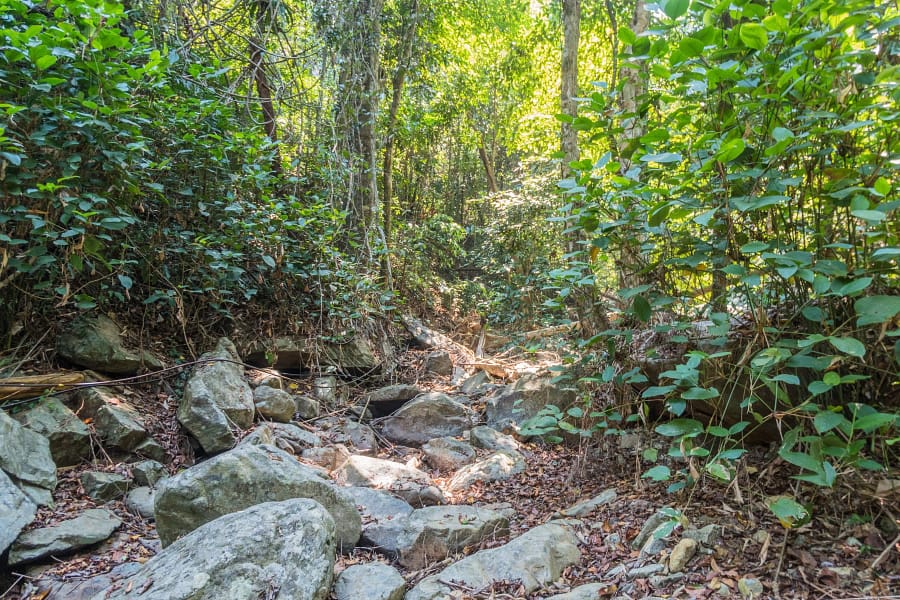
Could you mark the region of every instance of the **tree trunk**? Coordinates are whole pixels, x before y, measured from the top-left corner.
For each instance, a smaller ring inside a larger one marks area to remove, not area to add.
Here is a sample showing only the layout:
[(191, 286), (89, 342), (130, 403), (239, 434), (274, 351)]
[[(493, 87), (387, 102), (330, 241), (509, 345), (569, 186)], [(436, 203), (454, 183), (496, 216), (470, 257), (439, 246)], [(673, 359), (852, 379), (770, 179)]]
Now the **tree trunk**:
[[(570, 116), (574, 119), (577, 115), (577, 103), (575, 99), (578, 94), (578, 49), (580, 38), (580, 0), (562, 0), (564, 38), (561, 61), (561, 108), (562, 114)], [(571, 123), (563, 122), (561, 126), (561, 150), (564, 155), (564, 163), (562, 169), (563, 178), (570, 173), (569, 163), (578, 161), (579, 155), (577, 132)]]
[(479, 155), (485, 171), (489, 191), (492, 193), (496, 193), (498, 189), (494, 170), (487, 152), (482, 144), (478, 149)]
[(271, 89), (265, 69), (266, 65), (264, 46), (264, 40), (272, 26), (272, 8), (267, 0), (261, 0), (255, 3), (255, 30), (249, 41), (250, 49), (250, 66), (263, 118), (263, 127), (267, 136), (274, 146), (274, 154), (272, 168), (276, 174), (281, 174), (281, 158), (279, 149), (277, 145), (278, 140), (276, 114)]

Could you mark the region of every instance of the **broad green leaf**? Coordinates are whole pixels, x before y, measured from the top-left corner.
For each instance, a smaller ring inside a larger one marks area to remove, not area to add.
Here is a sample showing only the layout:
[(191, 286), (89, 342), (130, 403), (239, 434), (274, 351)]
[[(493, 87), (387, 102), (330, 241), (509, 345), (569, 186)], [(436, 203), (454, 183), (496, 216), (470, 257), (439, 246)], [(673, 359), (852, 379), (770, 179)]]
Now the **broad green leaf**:
[(872, 283), (873, 279), (872, 277), (861, 277), (863, 278), (856, 279), (836, 287), (835, 293), (844, 296), (851, 296), (865, 290)]
[(641, 295), (634, 296), (633, 305), (633, 309), (636, 316), (643, 322), (648, 322), (652, 314), (652, 309), (649, 303), (645, 297)]
[(712, 388), (692, 387), (681, 394), (681, 398), (688, 400), (707, 400), (719, 397), (720, 393), (716, 388)]
[(757, 50), (763, 50), (766, 46), (768, 42), (768, 36), (766, 28), (759, 24), (755, 23), (745, 23), (741, 25), (740, 34), (741, 41), (748, 47)]
[(690, 5), (690, 0), (664, 0), (663, 7), (664, 12), (672, 19), (676, 19), (686, 13)]
[(721, 463), (717, 462), (713, 462), (706, 465), (705, 469), (709, 474), (718, 479), (727, 482), (731, 481), (733, 476), (731, 470)]
[(823, 434), (838, 426), (840, 424), (846, 420), (840, 413), (829, 411), (821, 411), (814, 418), (814, 425), (817, 432)]
[(669, 467), (662, 465), (657, 465), (657, 466), (650, 468), (641, 475), (642, 478), (649, 478), (656, 482), (665, 481), (670, 478), (671, 474)]
[(883, 221), (887, 216), (885, 213), (877, 210), (851, 210), (851, 215), (857, 218), (870, 222), (875, 223)]
[(724, 162), (729, 162), (739, 157), (744, 152), (746, 145), (742, 138), (736, 138), (722, 145), (719, 151), (719, 159)]
[(832, 387), (841, 384), (841, 378), (839, 374), (833, 371), (828, 371), (830, 372), (825, 373), (822, 381), (826, 384)]
[(675, 419), (670, 422), (661, 424), (655, 428), (656, 433), (668, 437), (675, 437), (687, 434), (695, 434), (703, 431), (703, 425), (698, 421), (691, 419)]
[(676, 163), (682, 161), (682, 155), (678, 153), (668, 152), (662, 152), (664, 153), (650, 154), (646, 154), (640, 158), (642, 162), (654, 162), (662, 164)]
[(878, 413), (869, 414), (858, 419), (853, 423), (854, 429), (869, 433), (884, 426), (892, 424), (896, 421), (897, 415), (893, 414), (883, 413), (878, 412)]
[(123, 288), (127, 290), (131, 289), (133, 285), (133, 280), (128, 276), (123, 274), (119, 274), (118, 279)]
[(854, 308), (857, 315), (857, 325), (862, 326), (876, 324), (880, 324), (893, 318), (900, 312), (900, 296), (876, 295), (861, 298), (855, 301)]
[(276, 268), (276, 263), (272, 256), (267, 255), (263, 255), (262, 258), (263, 262), (267, 265), (272, 268)]
[(47, 54), (42, 56), (35, 61), (35, 66), (40, 70), (44, 70), (55, 64), (58, 60), (58, 57), (51, 54)]
[(873, 185), (873, 191), (882, 197), (886, 196), (890, 193), (891, 189), (891, 184), (887, 179), (883, 177), (879, 177)]
[(791, 498), (784, 496), (781, 496), (771, 499), (767, 503), (768, 508), (785, 528), (789, 529), (804, 524), (810, 519), (810, 513), (806, 508)]
[(855, 338), (848, 336), (844, 337), (829, 337), (829, 341), (833, 347), (839, 351), (852, 356), (860, 358), (864, 357), (866, 353), (866, 349), (863, 343)]
[(784, 460), (794, 465), (813, 472), (820, 472), (822, 468), (821, 462), (812, 457), (809, 453), (799, 452), (780, 451), (779, 456)]

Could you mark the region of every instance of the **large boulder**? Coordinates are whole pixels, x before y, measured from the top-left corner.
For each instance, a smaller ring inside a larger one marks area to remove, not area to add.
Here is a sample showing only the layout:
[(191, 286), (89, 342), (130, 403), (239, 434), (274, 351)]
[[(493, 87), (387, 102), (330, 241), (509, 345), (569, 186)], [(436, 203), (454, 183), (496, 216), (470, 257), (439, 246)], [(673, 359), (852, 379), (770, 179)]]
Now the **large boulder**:
[(459, 469), (448, 482), (447, 489), (452, 492), (460, 492), (467, 489), (477, 482), (489, 482), (507, 479), (524, 471), (526, 466), (524, 458), (521, 454), (515, 451), (500, 450), (477, 462)]
[(124, 394), (112, 388), (100, 386), (80, 390), (76, 395), (79, 405), (78, 415), (92, 420), (97, 433), (107, 447), (112, 447), (128, 452), (138, 452), (144, 444), (151, 440), (144, 422), (136, 408), (128, 402)]
[(36, 513), (36, 506), (12, 481), (4, 472), (0, 470), (0, 555), (4, 552), (13, 542), (24, 528), (33, 521)]
[(80, 478), (84, 492), (93, 499), (100, 501), (109, 501), (120, 498), (127, 492), (130, 482), (128, 478), (117, 473), (111, 473), (96, 471), (85, 471)]
[(357, 455), (352, 455), (333, 474), (335, 480), (342, 484), (374, 488), (388, 491), (402, 498), (413, 506), (440, 504), (444, 502), (443, 494), (427, 474), (417, 469), (392, 461)]
[(426, 392), (426, 390), (420, 386), (407, 384), (394, 384), (374, 390), (366, 395), (365, 400), (365, 404), (374, 417), (381, 417), (389, 415), (414, 398)]
[(439, 561), (470, 546), (476, 546), (486, 539), (508, 535), (508, 519), (500, 512), (473, 506), (432, 506), (416, 510), (409, 516), (388, 523), (384, 523), (368, 528), (367, 534), (375, 543), (376, 550), (399, 560), (400, 564), (411, 569), (421, 569), (430, 563)]
[[(381, 526), (387, 526), (405, 520), (414, 510), (409, 503), (384, 491), (371, 488), (351, 486), (343, 489), (345, 493), (352, 498), (362, 518), (362, 534), (360, 540), (361, 545), (378, 546), (378, 542), (374, 537)], [(373, 535), (368, 535), (371, 528)]]
[(246, 437), (240, 443), (257, 445), (264, 444), (276, 446), (293, 454), (301, 454), (305, 449), (319, 447), (323, 444), (321, 440), (316, 434), (307, 431), (292, 423), (265, 423), (259, 425)]
[(516, 431), (524, 421), (534, 417), (546, 406), (552, 404), (564, 411), (576, 401), (576, 392), (572, 389), (564, 388), (560, 384), (552, 383), (550, 379), (530, 374), (524, 376), (513, 384), (505, 387), (496, 394), (488, 398), (485, 415), (487, 425), (499, 431)]
[(41, 435), (24, 427), (17, 421), (7, 415), (5, 411), (0, 410), (0, 466), (27, 495), (39, 505), (47, 502), (47, 491), (55, 490), (57, 483), (56, 466), (53, 461), (48, 440)]
[(437, 470), (454, 470), (473, 462), (476, 456), (475, 450), (468, 444), (450, 437), (432, 439), (422, 446), (426, 462)]
[(310, 498), (320, 503), (335, 519), (338, 546), (348, 551), (354, 547), (360, 536), (361, 526), (359, 514), (350, 498), (318, 471), (299, 462), (291, 455), (274, 446), (247, 444), (216, 456), (161, 482), (155, 496), (155, 513), (160, 540), (164, 546), (171, 544), (179, 537), (216, 518), (260, 503), (298, 498)]
[(353, 449), (362, 454), (376, 454), (378, 449), (378, 442), (377, 437), (373, 429), (367, 425), (358, 422), (346, 417), (330, 417), (318, 420), (317, 425), (323, 438), (333, 445), (344, 445)]
[(163, 365), (149, 353), (129, 350), (124, 345), (118, 326), (110, 319), (102, 314), (94, 316), (83, 316), (76, 319), (57, 338), (57, 351), (61, 357), (76, 365), (106, 373), (128, 375), (136, 373), (142, 366), (159, 368)]
[(536, 527), (501, 547), (477, 552), (453, 564), (437, 574), (427, 577), (406, 594), (405, 600), (441, 600), (452, 597), (453, 588), (449, 582), (460, 584), (470, 589), (483, 589), (497, 581), (520, 581), (525, 592), (529, 593), (559, 578), (565, 568), (578, 562), (580, 558), (578, 539), (574, 531), (567, 525), (554, 523)]
[(282, 423), (286, 423), (291, 421), (297, 408), (297, 404), (295, 399), (290, 393), (267, 386), (259, 386), (253, 392), (253, 399), (257, 412), (261, 418)]
[(255, 409), (251, 388), (244, 378), (243, 373), (236, 350), (230, 340), (222, 337), (214, 350), (201, 356), (199, 360), (213, 360), (196, 368), (185, 386), (184, 395), (177, 411), (177, 418), (182, 424), (197, 440), (205, 452), (212, 454), (234, 447), (236, 440), (232, 427), (247, 429), (252, 425)]
[(284, 501), (259, 504), (218, 518), (203, 525), (168, 547), (151, 559), (133, 576), (94, 596), (94, 600), (128, 599), (138, 597), (144, 600), (256, 600), (260, 598), (278, 598), (286, 600), (325, 600), (329, 594), (335, 558), (335, 526), (331, 515), (318, 503), (309, 499), (293, 499)]
[(353, 565), (342, 571), (335, 582), (334, 593), (336, 600), (402, 600), (406, 587), (405, 580), (396, 569), (383, 563), (375, 562), (371, 563)]
[(51, 556), (65, 555), (109, 538), (121, 523), (121, 519), (107, 509), (88, 509), (76, 518), (63, 521), (53, 526), (31, 530), (19, 536), (11, 547), (8, 561), (11, 566)]
[(90, 431), (80, 418), (55, 397), (47, 397), (31, 404), (25, 409), (13, 415), (23, 425), (48, 439), (52, 458), (57, 467), (73, 466), (91, 455)]
[(382, 433), (390, 440), (398, 444), (419, 446), (434, 438), (460, 435), (472, 426), (473, 417), (470, 409), (442, 393), (435, 392), (421, 395), (403, 406), (391, 416), (385, 419), (382, 426)]
[(470, 433), (470, 441), (473, 447), (491, 450), (503, 450), (518, 451), (520, 444), (512, 436), (501, 433), (491, 427), (483, 426), (479, 426), (472, 429)]
[(426, 373), (442, 376), (449, 376), (452, 374), (454, 365), (451, 356), (447, 351), (441, 350), (436, 350), (427, 355), (424, 362), (424, 369)]
[(340, 371), (364, 374), (374, 374), (381, 370), (382, 365), (371, 342), (363, 336), (356, 336), (342, 343), (313, 338), (307, 338), (283, 336), (264, 342), (255, 342), (243, 351), (245, 362), (258, 366), (268, 366), (277, 369), (296, 369), (315, 365), (319, 367), (334, 367)]

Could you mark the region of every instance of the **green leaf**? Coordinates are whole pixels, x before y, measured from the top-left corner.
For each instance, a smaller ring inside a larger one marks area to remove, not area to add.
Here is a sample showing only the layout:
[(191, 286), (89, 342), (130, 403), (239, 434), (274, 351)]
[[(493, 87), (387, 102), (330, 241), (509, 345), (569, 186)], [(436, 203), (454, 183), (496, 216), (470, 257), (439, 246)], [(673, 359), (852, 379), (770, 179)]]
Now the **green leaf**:
[(757, 50), (763, 50), (766, 46), (768, 42), (768, 35), (765, 27), (756, 23), (745, 23), (741, 25), (740, 34), (741, 41), (749, 48)]
[(731, 470), (721, 463), (717, 462), (713, 462), (706, 465), (705, 470), (711, 475), (717, 479), (727, 482), (730, 482), (733, 476)]
[(39, 70), (43, 70), (48, 68), (53, 65), (58, 61), (58, 57), (51, 54), (47, 54), (42, 56), (35, 61), (35, 65)]
[(642, 162), (654, 162), (662, 164), (675, 163), (682, 161), (682, 155), (678, 153), (666, 152), (662, 153), (652, 154), (646, 154), (640, 158)]
[(263, 262), (270, 267), (274, 269), (276, 267), (276, 263), (275, 261), (271, 256), (267, 255), (263, 255), (262, 258)]
[(880, 324), (891, 319), (900, 312), (900, 296), (875, 295), (858, 299), (854, 304), (854, 308), (857, 315), (857, 325), (862, 326), (874, 324)]
[(892, 424), (896, 421), (897, 415), (879, 412), (877, 413), (869, 414), (858, 419), (853, 424), (854, 429), (869, 433), (884, 426)]
[(119, 274), (118, 279), (120, 283), (125, 290), (130, 290), (133, 285), (133, 280), (128, 276), (123, 274)]
[(642, 478), (649, 478), (656, 482), (665, 481), (670, 478), (671, 474), (669, 467), (662, 465), (657, 465), (657, 466), (650, 468), (641, 475)]
[(863, 277), (838, 286), (834, 293), (844, 296), (851, 296), (860, 292), (867, 288), (872, 283), (873, 279), (872, 277)]
[(851, 215), (857, 218), (870, 222), (875, 223), (883, 221), (887, 216), (885, 213), (877, 210), (851, 210)]
[(791, 498), (784, 496), (780, 496), (770, 500), (767, 504), (769, 509), (784, 527), (789, 529), (803, 524), (809, 520), (810, 514), (806, 508)]
[(658, 449), (650, 447), (652, 448), (647, 448), (643, 450), (642, 455), (643, 459), (651, 462), (655, 462), (658, 458)]
[(833, 387), (841, 383), (841, 379), (839, 374), (833, 371), (828, 371), (823, 377), (822, 381), (826, 384)]
[(681, 398), (688, 400), (707, 400), (719, 397), (720, 393), (716, 388), (711, 388), (693, 387), (681, 394)]
[(863, 343), (851, 336), (844, 337), (829, 337), (829, 341), (833, 347), (839, 351), (852, 356), (860, 358), (864, 357), (866, 353), (866, 349)]
[(820, 435), (836, 427), (846, 420), (840, 413), (829, 411), (821, 411), (814, 418), (814, 425), (816, 430)]
[(667, 16), (668, 16), (672, 19), (676, 19), (686, 13), (690, 5), (690, 0), (665, 0), (662, 7)]
[(691, 419), (675, 419), (670, 422), (661, 424), (655, 428), (656, 433), (668, 437), (675, 437), (687, 434), (695, 434), (703, 431), (703, 425), (698, 421)]
[(20, 155), (3, 151), (5, 152), (0, 152), (0, 156), (14, 166), (20, 166), (22, 161), (22, 156)]
[(744, 152), (746, 145), (742, 138), (736, 138), (722, 145), (719, 151), (719, 159), (723, 162), (729, 162), (739, 157)]
[(876, 181), (873, 186), (873, 191), (882, 197), (888, 195), (890, 192), (892, 187), (890, 183), (887, 179), (883, 177), (879, 177)]
[(816, 472), (820, 472), (822, 469), (821, 462), (818, 461), (809, 454), (802, 452), (779, 451), (779, 456), (785, 461), (809, 471)]
[(641, 295), (634, 296), (633, 305), (633, 309), (636, 316), (643, 322), (648, 322), (652, 314), (652, 309), (649, 303), (645, 297)]

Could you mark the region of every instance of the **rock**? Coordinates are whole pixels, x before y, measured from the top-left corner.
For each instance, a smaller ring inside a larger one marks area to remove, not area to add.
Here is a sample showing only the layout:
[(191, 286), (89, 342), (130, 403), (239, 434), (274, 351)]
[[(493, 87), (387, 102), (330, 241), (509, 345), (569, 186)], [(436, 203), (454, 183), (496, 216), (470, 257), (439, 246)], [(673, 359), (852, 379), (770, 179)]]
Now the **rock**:
[(473, 506), (432, 506), (416, 510), (405, 519), (398, 519), (391, 523), (377, 525), (369, 528), (367, 533), (376, 542), (375, 546), (379, 551), (399, 560), (400, 564), (411, 569), (421, 569), (430, 563), (440, 561), (452, 554), (460, 552), (468, 546), (476, 546), (488, 538), (508, 535), (508, 519), (501, 513)]
[(313, 419), (319, 416), (320, 412), (320, 408), (318, 400), (305, 395), (295, 395), (294, 397), (296, 414), (303, 420)]
[(37, 486), (35, 486), (21, 482), (16, 482), (21, 491), (36, 505), (41, 506), (54, 507), (54, 502), (52, 492), (48, 489)]
[(325, 600), (328, 596), (332, 579), (335, 556), (335, 526), (331, 515), (316, 502), (309, 499), (293, 499), (279, 502), (268, 502), (220, 517), (203, 525), (166, 548), (147, 562), (140, 571), (111, 589), (96, 595), (93, 600), (107, 600), (140, 598), (144, 600), (254, 600), (268, 598)]
[(474, 447), (492, 450), (507, 450), (518, 451), (520, 444), (511, 436), (502, 433), (490, 427), (484, 426), (480, 426), (473, 428), (470, 432), (470, 441)]
[(615, 489), (609, 489), (588, 500), (583, 501), (555, 513), (552, 518), (581, 518), (591, 513), (602, 505), (610, 503), (616, 499), (617, 493)]
[(265, 445), (242, 445), (232, 450), (214, 457), (163, 481), (158, 488), (155, 500), (155, 513), (159, 536), (164, 546), (168, 546), (179, 537), (216, 518), (266, 501), (278, 501), (296, 498), (310, 498), (322, 504), (334, 518), (339, 546), (346, 550), (352, 549), (359, 538), (361, 528), (360, 517), (352, 500), (317, 471), (299, 462), (291, 455), (273, 446)]
[(246, 437), (242, 440), (241, 444), (265, 444), (274, 445), (290, 453), (299, 454), (308, 448), (321, 446), (321, 440), (317, 435), (307, 431), (291, 423), (266, 423), (258, 426)]
[(326, 376), (318, 377), (313, 380), (312, 388), (314, 397), (318, 400), (319, 403), (331, 407), (335, 407), (343, 395), (340, 382), (335, 375), (327, 375)]
[(473, 462), (476, 456), (474, 449), (468, 444), (450, 437), (432, 439), (422, 446), (426, 462), (436, 469), (441, 470), (454, 470)]
[(695, 540), (704, 546), (711, 547), (718, 541), (721, 535), (721, 526), (715, 524), (711, 524), (699, 529), (686, 529), (683, 533), (681, 537)]
[(131, 513), (136, 514), (145, 519), (152, 520), (155, 518), (154, 511), (154, 492), (150, 487), (142, 486), (133, 489), (128, 493), (125, 499), (126, 506)]
[(371, 375), (380, 372), (383, 363), (376, 356), (373, 346), (369, 340), (361, 336), (356, 336), (343, 343), (338, 343), (316, 338), (306, 338), (283, 336), (263, 343), (255, 342), (244, 351), (245, 362), (259, 366), (269, 366), (276, 369), (296, 369), (308, 366), (325, 367), (335, 367), (341, 372)]
[(364, 398), (364, 404), (371, 413), (374, 418), (380, 418), (391, 414), (416, 397), (427, 392), (424, 388), (415, 385), (403, 384), (396, 384), (377, 389), (367, 394)]
[(470, 410), (462, 404), (441, 393), (428, 393), (420, 396), (403, 406), (391, 416), (386, 418), (382, 426), (382, 433), (391, 441), (404, 445), (418, 446), (434, 438), (460, 435), (472, 426), (472, 416)]
[(51, 556), (64, 555), (105, 540), (120, 526), (121, 520), (109, 510), (101, 509), (90, 509), (73, 519), (63, 521), (53, 526), (31, 530), (19, 536), (10, 549), (8, 562), (11, 566)]
[(88, 600), (97, 594), (114, 586), (117, 581), (130, 576), (139, 571), (143, 564), (136, 562), (128, 562), (117, 565), (107, 573), (100, 574), (89, 578), (60, 581), (52, 578), (46, 579), (40, 578), (35, 582), (36, 590), (26, 597), (33, 598), (43, 598), (73, 600)]
[(162, 367), (161, 363), (147, 352), (136, 352), (125, 348), (118, 326), (114, 322), (104, 315), (78, 317), (57, 338), (57, 352), (66, 360), (82, 367), (112, 374), (130, 375), (136, 373), (143, 365), (157, 369)]
[(456, 472), (447, 484), (447, 489), (453, 492), (459, 492), (467, 489), (477, 482), (489, 482), (507, 479), (525, 470), (525, 461), (521, 454), (511, 451), (498, 451), (475, 463), (462, 468)]
[(670, 573), (680, 573), (697, 551), (699, 544), (696, 540), (689, 538), (683, 538), (674, 547), (669, 557), (668, 566)]
[(481, 590), (498, 581), (520, 581), (526, 594), (560, 578), (565, 568), (579, 561), (578, 538), (572, 529), (563, 524), (553, 523), (539, 526), (498, 548), (479, 551), (449, 566), (438, 574), (427, 577), (406, 594), (405, 600), (442, 600), (452, 597), (451, 593), (455, 588), (444, 582), (459, 583), (470, 589)]
[(153, 438), (148, 436), (145, 440), (140, 443), (134, 448), (133, 453), (159, 462), (167, 462), (168, 458), (165, 449)]
[[(212, 454), (224, 451), (234, 446), (236, 438), (230, 427), (246, 429), (251, 426), (255, 410), (251, 389), (243, 377), (243, 368), (233, 362), (211, 362), (196, 368), (185, 386), (184, 395), (178, 409), (177, 418), (198, 441), (205, 452)], [(213, 351), (202, 355), (200, 359), (235, 361), (239, 360), (233, 345), (228, 339), (222, 337)]]
[(122, 475), (115, 473), (111, 473), (92, 471), (87, 471), (82, 474), (80, 478), (83, 487), (87, 495), (95, 500), (106, 501), (117, 499), (125, 494), (129, 485), (129, 480)]
[(424, 368), (425, 372), (441, 376), (450, 376), (453, 371), (453, 362), (449, 353), (442, 350), (436, 350), (427, 355), (424, 362)]
[(58, 468), (77, 464), (91, 455), (90, 431), (80, 419), (58, 399), (54, 397), (47, 397), (31, 404), (24, 410), (12, 416), (29, 429), (48, 439), (52, 458)]
[(375, 454), (378, 449), (377, 436), (372, 428), (347, 418), (330, 418), (321, 420), (316, 424), (328, 430), (321, 434), (332, 444), (349, 446), (365, 454)]
[(443, 494), (427, 474), (417, 469), (391, 461), (357, 455), (352, 455), (334, 473), (335, 480), (342, 484), (367, 487), (389, 491), (405, 500), (413, 506), (440, 504), (444, 502)]
[(297, 404), (295, 398), (287, 392), (267, 386), (259, 386), (253, 392), (253, 400), (258, 414), (261, 418), (283, 423), (290, 422), (296, 412)]
[(144, 486), (155, 487), (156, 483), (169, 475), (164, 465), (154, 460), (145, 460), (129, 465), (134, 483), (139, 486)]
[(353, 565), (343, 571), (337, 578), (334, 588), (334, 594), (337, 600), (402, 600), (406, 587), (406, 582), (397, 570), (390, 566), (379, 562)]
[(0, 410), (0, 468), (4, 471), (18, 484), (27, 484), (48, 490), (55, 490), (57, 483), (56, 466), (53, 461), (48, 440), (41, 435), (24, 427), (17, 421), (8, 416), (5, 411)]
[(664, 547), (659, 533), (663, 532), (663, 528), (667, 528), (673, 518), (671, 515), (672, 508), (665, 508), (656, 512), (647, 520), (639, 533), (632, 542), (632, 549), (641, 550), (642, 553), (654, 555), (659, 553)]
[(660, 564), (650, 564), (634, 568), (628, 571), (628, 579), (645, 579), (664, 570), (664, 566)]
[(574, 390), (564, 388), (551, 382), (550, 378), (543, 378), (532, 375), (525, 375), (513, 384), (502, 389), (495, 395), (488, 399), (485, 414), (487, 425), (499, 431), (515, 431), (525, 421), (536, 416), (540, 410), (551, 403), (564, 411), (576, 401), (576, 395)]
[(466, 379), (461, 383), (459, 389), (462, 394), (469, 395), (477, 395), (483, 392), (486, 385), (490, 383), (490, 378), (486, 372), (482, 371), (478, 371), (477, 373)]
[(764, 587), (759, 579), (751, 578), (743, 578), (738, 580), (738, 588), (742, 597), (749, 600), (756, 600), (764, 597)]
[(373, 532), (378, 531), (377, 526), (387, 526), (405, 520), (413, 511), (412, 506), (405, 501), (387, 492), (371, 488), (351, 486), (342, 490), (352, 498), (362, 518), (362, 533), (360, 541), (361, 545), (378, 546), (378, 542), (368, 535), (369, 530), (373, 528)]
[(4, 472), (0, 470), (0, 556), (9, 547), (23, 529), (33, 521), (36, 513), (37, 507), (13, 482)]
[(653, 589), (660, 589), (669, 586), (682, 580), (684, 577), (684, 573), (670, 573), (672, 574), (664, 575), (660, 574), (649, 577), (648, 582)]
[(340, 444), (334, 446), (330, 446), (309, 448), (302, 451), (300, 457), (305, 461), (322, 468), (328, 472), (332, 472), (341, 466), (351, 455), (348, 449)]
[(596, 600), (601, 597), (601, 592), (610, 588), (610, 584), (596, 583), (589, 583), (572, 589), (568, 592), (547, 597), (545, 600)]
[(148, 439), (148, 433), (138, 412), (126, 399), (122, 394), (111, 388), (100, 386), (80, 390), (76, 396), (80, 404), (78, 413), (81, 418), (89, 418), (93, 420), (95, 430), (105, 445), (114, 447), (129, 452), (135, 451), (140, 445)]

